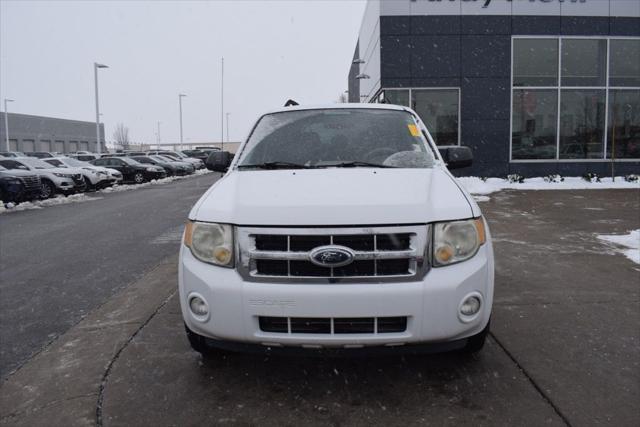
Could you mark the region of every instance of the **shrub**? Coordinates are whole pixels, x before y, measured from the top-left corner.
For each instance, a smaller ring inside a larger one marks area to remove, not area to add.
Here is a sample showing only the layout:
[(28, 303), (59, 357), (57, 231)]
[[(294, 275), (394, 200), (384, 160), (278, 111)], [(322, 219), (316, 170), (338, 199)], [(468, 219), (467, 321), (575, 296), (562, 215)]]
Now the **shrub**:
[(525, 179), (522, 175), (518, 174), (509, 174), (506, 178), (509, 183), (524, 183)]
[(563, 182), (565, 178), (558, 174), (551, 174), (544, 177), (544, 182), (555, 183)]
[(591, 182), (601, 182), (601, 180), (599, 176), (595, 173), (588, 172), (588, 173), (583, 174), (582, 178), (586, 181)]
[(639, 176), (635, 174), (628, 174), (630, 175), (626, 175), (624, 179), (628, 182), (637, 182), (640, 180), (640, 176)]

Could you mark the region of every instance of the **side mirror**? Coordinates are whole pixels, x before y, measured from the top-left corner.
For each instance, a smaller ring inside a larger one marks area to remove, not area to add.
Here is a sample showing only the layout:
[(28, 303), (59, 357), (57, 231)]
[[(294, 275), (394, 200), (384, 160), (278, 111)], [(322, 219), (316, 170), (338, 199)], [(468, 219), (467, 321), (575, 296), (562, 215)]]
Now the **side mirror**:
[(209, 156), (205, 162), (207, 169), (214, 171), (221, 172), (227, 172), (228, 168), (231, 163), (233, 157), (230, 152), (224, 151), (212, 151)]
[(444, 161), (447, 165), (448, 169), (455, 169), (467, 167), (472, 165), (473, 158), (473, 154), (470, 148), (465, 146), (439, 146), (438, 149)]

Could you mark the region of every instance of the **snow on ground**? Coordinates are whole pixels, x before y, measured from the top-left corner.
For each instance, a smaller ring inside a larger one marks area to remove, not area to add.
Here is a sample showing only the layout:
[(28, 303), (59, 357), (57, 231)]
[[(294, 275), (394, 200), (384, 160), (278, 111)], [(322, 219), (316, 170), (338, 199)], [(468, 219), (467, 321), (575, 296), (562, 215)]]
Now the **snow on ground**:
[(570, 190), (593, 189), (640, 189), (640, 182), (629, 182), (625, 181), (624, 177), (617, 177), (613, 183), (611, 178), (601, 178), (601, 182), (589, 182), (580, 177), (565, 177), (563, 182), (546, 182), (544, 178), (540, 177), (536, 178), (527, 178), (524, 183), (510, 183), (508, 180), (500, 178), (489, 178), (484, 181), (477, 177), (461, 177), (456, 180), (465, 187), (469, 193), (476, 195), (485, 195), (506, 189), (529, 190)]
[(624, 255), (635, 263), (640, 264), (640, 229), (632, 230), (629, 234), (623, 235), (598, 235), (597, 238), (613, 244), (619, 247), (623, 247), (624, 249), (617, 248), (617, 251), (623, 253)]
[[(81, 193), (68, 196), (64, 196), (60, 195), (50, 199), (19, 203), (20, 204), (10, 203), (5, 204), (0, 200), (0, 214), (4, 213), (28, 210), (39, 209), (46, 207), (72, 203), (79, 203), (92, 201), (102, 199), (103, 197), (90, 196), (86, 193)], [(198, 175), (205, 175), (213, 172), (206, 169), (201, 169), (190, 175), (178, 177), (169, 177), (141, 184), (123, 185), (118, 185), (106, 188), (90, 194), (95, 194), (116, 192), (133, 190), (153, 185), (163, 185), (178, 180), (184, 179)]]
[(60, 195), (56, 197), (44, 200), (38, 200), (29, 202), (25, 202), (17, 204), (13, 203), (9, 203), (5, 204), (0, 201), (0, 213), (21, 211), (39, 209), (46, 207), (74, 203), (81, 203), (100, 199), (103, 197), (90, 197), (83, 193), (66, 196)]

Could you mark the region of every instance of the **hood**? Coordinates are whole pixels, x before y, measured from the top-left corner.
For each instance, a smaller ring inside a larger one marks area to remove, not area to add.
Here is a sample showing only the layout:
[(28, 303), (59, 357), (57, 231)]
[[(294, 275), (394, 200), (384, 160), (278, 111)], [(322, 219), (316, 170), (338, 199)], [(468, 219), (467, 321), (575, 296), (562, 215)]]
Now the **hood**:
[(436, 167), (432, 169), (375, 169), (363, 168), (345, 169), (277, 170), (233, 171), (217, 182), (199, 201), (191, 212), (190, 218), (202, 221), (229, 223), (239, 225), (281, 225), (292, 226), (413, 224), (473, 217), (472, 205), (447, 171)]
[(22, 170), (18, 169), (12, 169), (8, 170), (4, 170), (0, 171), (0, 175), (10, 177), (8, 176), (21, 177), (37, 177), (37, 174), (31, 171)]

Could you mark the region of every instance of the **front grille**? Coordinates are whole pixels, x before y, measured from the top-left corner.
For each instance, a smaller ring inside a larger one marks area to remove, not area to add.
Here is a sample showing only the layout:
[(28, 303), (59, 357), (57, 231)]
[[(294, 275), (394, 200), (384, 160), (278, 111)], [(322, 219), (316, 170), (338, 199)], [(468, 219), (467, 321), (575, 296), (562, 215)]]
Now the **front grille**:
[(334, 335), (347, 334), (366, 334), (399, 333), (405, 332), (407, 328), (407, 317), (381, 317), (351, 318), (313, 318), (281, 317), (271, 317), (261, 316), (259, 319), (259, 326), (261, 331), (270, 333), (301, 334), (330, 334)]
[(21, 177), (25, 185), (25, 189), (28, 190), (33, 190), (40, 189), (41, 185), (41, 180), (39, 176), (33, 175), (31, 176), (25, 176)]
[[(267, 229), (253, 228), (238, 228), (240, 252), (240, 271), (248, 280), (259, 279), (291, 278), (340, 280), (351, 278), (373, 279), (378, 278), (385, 280), (396, 277), (401, 278), (413, 277), (420, 278), (417, 274), (424, 267), (425, 250), (428, 237), (428, 226), (406, 226), (363, 228), (303, 229), (271, 228)], [(337, 267), (320, 266), (312, 262), (310, 257), (312, 250), (324, 246), (337, 246), (349, 248), (353, 254), (353, 261), (346, 265)]]

